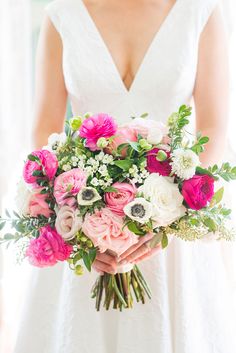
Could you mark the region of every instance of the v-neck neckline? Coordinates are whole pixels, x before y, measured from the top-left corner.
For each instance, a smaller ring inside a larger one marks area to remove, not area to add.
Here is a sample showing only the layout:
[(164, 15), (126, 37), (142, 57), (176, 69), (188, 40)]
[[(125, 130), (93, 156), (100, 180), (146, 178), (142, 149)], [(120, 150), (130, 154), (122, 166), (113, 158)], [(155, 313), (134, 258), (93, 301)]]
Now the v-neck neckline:
[(162, 33), (165, 28), (173, 15), (174, 14), (178, 4), (182, 0), (175, 0), (175, 2), (163, 20), (161, 24), (150, 41), (145, 52), (144, 53), (130, 86), (128, 88), (125, 84), (120, 73), (116, 63), (108, 46), (89, 11), (83, 0), (79, 0), (81, 6), (91, 25), (95, 33), (103, 47), (104, 51), (108, 58), (122, 90), (127, 94), (131, 94), (132, 93), (145, 66), (147, 60), (150, 55), (153, 48), (155, 44), (161, 36)]

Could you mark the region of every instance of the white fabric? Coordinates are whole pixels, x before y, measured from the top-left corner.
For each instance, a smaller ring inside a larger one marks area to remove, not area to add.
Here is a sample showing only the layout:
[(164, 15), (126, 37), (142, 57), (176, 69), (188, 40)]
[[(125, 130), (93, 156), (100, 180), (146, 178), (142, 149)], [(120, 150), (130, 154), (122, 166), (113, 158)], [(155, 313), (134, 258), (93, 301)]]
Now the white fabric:
[[(233, 309), (233, 296), (235, 288), (231, 258), (231, 244), (205, 242), (187, 243), (174, 238), (168, 249), (139, 265), (152, 288), (153, 298), (144, 305), (135, 303), (134, 309), (120, 313), (115, 310), (96, 312), (90, 294), (90, 289), (97, 276), (95, 272), (77, 278), (65, 263), (49, 269), (32, 269), (32, 279), (30, 283), (14, 353), (145, 353), (234, 353), (236, 348), (235, 323)], [(88, 111), (96, 112), (103, 111), (111, 114), (124, 124), (128, 116), (139, 115), (148, 111), (151, 117), (163, 121), (183, 103), (187, 103), (191, 100), (196, 72), (199, 36), (216, 4), (217, 0), (178, 0), (151, 44), (129, 92), (125, 88), (105, 45), (81, 0), (55, 0), (46, 9), (63, 41), (63, 59), (64, 75), (74, 114), (82, 114)]]

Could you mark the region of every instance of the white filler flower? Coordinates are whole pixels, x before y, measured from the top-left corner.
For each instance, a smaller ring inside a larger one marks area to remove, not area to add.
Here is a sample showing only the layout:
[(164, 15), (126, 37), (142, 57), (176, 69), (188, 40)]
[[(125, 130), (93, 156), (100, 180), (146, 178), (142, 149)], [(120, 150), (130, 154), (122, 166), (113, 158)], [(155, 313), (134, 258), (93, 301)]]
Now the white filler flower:
[(152, 204), (143, 198), (139, 197), (141, 198), (136, 198), (131, 202), (126, 205), (123, 210), (126, 215), (130, 218), (142, 224), (148, 222), (149, 220), (152, 216)]
[(91, 205), (95, 202), (101, 199), (101, 197), (98, 193), (96, 189), (92, 187), (85, 187), (81, 189), (77, 196), (77, 200), (79, 205), (83, 206), (87, 206)]
[(171, 164), (172, 168), (172, 172), (176, 174), (179, 177), (186, 180), (191, 178), (195, 173), (196, 167), (200, 165), (200, 161), (199, 158), (196, 153), (189, 149), (185, 149), (179, 148), (172, 153), (172, 160)]
[(183, 198), (180, 192), (179, 193), (178, 185), (173, 183), (173, 178), (167, 177), (162, 176), (156, 173), (151, 173), (145, 181), (143, 185), (138, 189), (138, 192), (143, 194), (144, 198), (150, 200), (153, 208), (153, 213), (152, 218), (155, 223), (155, 227), (162, 226), (166, 226), (177, 220), (185, 214), (185, 208), (182, 204), (183, 202)]

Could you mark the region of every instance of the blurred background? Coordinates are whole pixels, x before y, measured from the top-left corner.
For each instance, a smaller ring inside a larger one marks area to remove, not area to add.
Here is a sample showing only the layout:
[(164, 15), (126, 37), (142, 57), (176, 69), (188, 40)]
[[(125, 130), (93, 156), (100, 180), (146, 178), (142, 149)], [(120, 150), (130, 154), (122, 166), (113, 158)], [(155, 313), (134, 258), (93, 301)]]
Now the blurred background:
[[(44, 15), (44, 7), (50, 0), (0, 0), (0, 141), (1, 145), (0, 152), (0, 209), (14, 205), (14, 186), (19, 175), (22, 162), (31, 145), (31, 130), (33, 122), (32, 111), (34, 91), (34, 85), (35, 55), (41, 22)], [(10, 353), (13, 343), (22, 302), (24, 297), (24, 286), (27, 281), (28, 267), (24, 265), (16, 266), (10, 255), (12, 251), (6, 252), (4, 246), (0, 250), (0, 353)], [(231, 80), (231, 101), (229, 135), (229, 143), (233, 158), (236, 148), (236, 107), (235, 103), (236, 91), (236, 25), (236, 0), (222, 0), (222, 8), (229, 37)], [(235, 193), (235, 183), (231, 191)], [(70, 115), (70, 108), (68, 104), (68, 115)]]

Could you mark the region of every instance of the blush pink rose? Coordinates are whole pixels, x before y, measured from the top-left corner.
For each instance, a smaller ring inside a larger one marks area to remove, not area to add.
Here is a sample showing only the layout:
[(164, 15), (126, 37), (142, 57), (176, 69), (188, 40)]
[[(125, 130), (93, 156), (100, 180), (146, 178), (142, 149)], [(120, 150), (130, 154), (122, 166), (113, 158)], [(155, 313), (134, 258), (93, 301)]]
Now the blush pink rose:
[(119, 256), (131, 246), (138, 242), (138, 236), (133, 233), (125, 226), (123, 230), (124, 223), (124, 219), (122, 217), (115, 214), (108, 208), (104, 208), (99, 210), (96, 208), (95, 213), (91, 214), (87, 213), (84, 220), (82, 227), (83, 232), (92, 240), (95, 246), (98, 246), (101, 252), (104, 252), (109, 249), (115, 252)]
[[(118, 146), (124, 143), (128, 143), (129, 141), (134, 142), (138, 141), (137, 134), (134, 128), (128, 127), (120, 127), (118, 129), (114, 139), (113, 139), (108, 148), (105, 149), (106, 153), (112, 153), (113, 150), (117, 150)], [(126, 155), (127, 148), (123, 148), (121, 152), (122, 156), (125, 157)]]
[(103, 113), (98, 113), (100, 114), (94, 115), (84, 120), (79, 130), (79, 133), (81, 137), (86, 139), (86, 147), (93, 151), (98, 150), (97, 143), (98, 139), (102, 137), (107, 138), (108, 138), (116, 134), (117, 129), (117, 125), (112, 117), (108, 115)]
[(75, 168), (61, 174), (57, 177), (56, 178), (54, 182), (54, 196), (59, 206), (65, 205), (69, 205), (71, 207), (73, 207), (76, 201), (76, 196), (82, 188), (86, 185), (87, 177), (86, 173), (82, 170), (79, 168)]
[(40, 229), (40, 233), (39, 237), (31, 240), (28, 248), (26, 252), (26, 256), (27, 256), (31, 265), (39, 267), (44, 267), (53, 266), (59, 261), (64, 261), (68, 259), (70, 255), (73, 247), (63, 241), (62, 237), (57, 233), (57, 231), (49, 226), (45, 226)]
[(44, 175), (46, 177), (50, 180), (52, 180), (55, 176), (57, 171), (58, 165), (58, 161), (56, 155), (51, 152), (47, 150), (40, 150), (30, 153), (33, 155), (39, 158), (40, 162), (40, 164), (35, 161), (32, 161), (28, 159), (24, 166), (23, 173), (23, 177), (26, 183), (31, 184), (35, 184), (35, 186), (37, 186), (36, 181), (38, 177), (33, 175), (34, 170), (35, 171), (41, 171)]
[(168, 129), (162, 122), (146, 118), (134, 118), (136, 119), (132, 119), (132, 121), (127, 125), (135, 129), (137, 134), (141, 135), (143, 138), (147, 139), (150, 134), (151, 136), (153, 132), (157, 133), (158, 135), (163, 136), (167, 135), (168, 131)]
[(48, 218), (50, 217), (50, 216), (53, 212), (54, 211), (50, 210), (48, 203), (47, 204), (46, 200), (48, 197), (48, 195), (46, 194), (40, 194), (40, 192), (34, 192), (36, 193), (32, 193), (32, 194), (29, 201), (29, 212), (30, 216), (35, 217), (42, 215)]
[(125, 214), (123, 210), (124, 207), (130, 202), (134, 200), (137, 191), (136, 187), (128, 183), (124, 183), (116, 182), (111, 186), (117, 189), (117, 192), (106, 192), (104, 197), (108, 208), (111, 210), (116, 214), (120, 216), (124, 216)]
[(156, 159), (156, 156), (160, 149), (156, 148), (154, 148), (147, 153), (147, 170), (151, 173), (157, 173), (163, 176), (169, 176), (171, 172), (171, 167), (169, 159), (170, 157), (170, 153), (166, 151), (165, 151), (167, 155), (167, 159), (166, 160), (161, 162)]
[(214, 178), (208, 175), (194, 175), (193, 177), (183, 182), (182, 190), (182, 194), (186, 203), (190, 208), (195, 210), (199, 210), (207, 206), (207, 203), (210, 202), (214, 194)]

